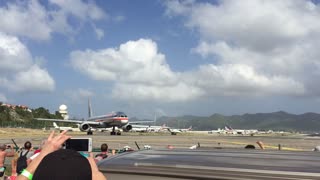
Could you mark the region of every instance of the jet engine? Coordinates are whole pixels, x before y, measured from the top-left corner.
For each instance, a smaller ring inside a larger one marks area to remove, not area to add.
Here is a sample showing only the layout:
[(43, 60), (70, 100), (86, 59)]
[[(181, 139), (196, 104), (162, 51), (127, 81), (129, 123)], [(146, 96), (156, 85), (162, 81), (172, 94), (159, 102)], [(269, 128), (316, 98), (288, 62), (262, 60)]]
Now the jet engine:
[(123, 131), (127, 132), (131, 130), (132, 129), (132, 125), (127, 125), (122, 127)]
[(90, 125), (86, 123), (80, 125), (80, 130), (82, 131), (86, 131), (90, 130)]

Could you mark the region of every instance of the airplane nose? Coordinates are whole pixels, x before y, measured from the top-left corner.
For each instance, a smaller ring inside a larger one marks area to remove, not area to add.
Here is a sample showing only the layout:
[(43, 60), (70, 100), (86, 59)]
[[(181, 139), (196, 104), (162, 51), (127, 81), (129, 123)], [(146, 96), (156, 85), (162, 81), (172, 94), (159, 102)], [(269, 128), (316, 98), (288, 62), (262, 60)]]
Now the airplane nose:
[(127, 124), (128, 122), (128, 120), (121, 120), (122, 125), (123, 124)]

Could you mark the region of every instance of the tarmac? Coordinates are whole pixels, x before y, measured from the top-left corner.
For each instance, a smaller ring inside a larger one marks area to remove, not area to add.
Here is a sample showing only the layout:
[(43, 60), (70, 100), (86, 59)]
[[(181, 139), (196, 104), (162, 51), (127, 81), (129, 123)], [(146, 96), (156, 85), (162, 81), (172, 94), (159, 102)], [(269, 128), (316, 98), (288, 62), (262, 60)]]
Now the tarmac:
[[(245, 180), (252, 176), (262, 176), (257, 179), (263, 179), (265, 172), (268, 176), (274, 171), (286, 171), (289, 169), (294, 172), (305, 173), (316, 173), (320, 167), (318, 164), (319, 160), (317, 152), (312, 152), (313, 149), (320, 144), (320, 137), (310, 137), (297, 134), (283, 135), (266, 135), (244, 136), (201, 134), (186, 133), (175, 135), (171, 135), (168, 133), (124, 133), (120, 136), (112, 136), (107, 132), (95, 132), (93, 135), (89, 136), (82, 132), (67, 132), (73, 137), (81, 137), (85, 138), (89, 137), (93, 139), (93, 148), (97, 151), (102, 143), (107, 143), (110, 149), (123, 149), (124, 146), (129, 146), (134, 150), (143, 149), (150, 146), (152, 150), (164, 150), (183, 151), (188, 150), (192, 147), (197, 147), (198, 150), (211, 151), (212, 153), (214, 168), (219, 167), (215, 170), (216, 174), (221, 174), (225, 173), (232, 174), (242, 174)], [(32, 142), (34, 147), (38, 147), (42, 140), (47, 138), (51, 131), (33, 131), (28, 134), (29, 130), (24, 129), (22, 133), (18, 130), (6, 129), (1, 128), (0, 131), (0, 143), (13, 144), (13, 140), (18, 146), (22, 146), (27, 139)], [(247, 174), (243, 172), (238, 172), (246, 169), (256, 170), (260, 163), (265, 165), (260, 167), (258, 175)], [(243, 148), (249, 144), (254, 145), (256, 149), (254, 151), (246, 150)], [(266, 150), (261, 150), (257, 142), (261, 141)], [(11, 158), (6, 158), (5, 164), (9, 167)], [(295, 178), (289, 174), (284, 177)], [(301, 172), (306, 165), (311, 168), (306, 168)], [(223, 170), (219, 168), (227, 168)], [(234, 171), (233, 173), (228, 171)]]
[[(258, 149), (259, 147), (257, 143), (259, 141), (263, 143), (265, 149), (272, 150), (279, 150), (279, 145), (281, 150), (300, 151), (312, 151), (316, 146), (320, 145), (319, 141), (320, 137), (311, 137), (295, 134), (283, 136), (281, 135), (263, 135), (247, 136), (221, 135), (203, 134), (183, 133), (176, 135), (171, 135), (168, 133), (124, 133), (120, 136), (112, 136), (107, 132), (96, 132), (91, 136), (86, 135), (84, 132), (69, 132), (67, 133), (73, 137), (93, 138), (93, 148), (99, 148), (102, 143), (107, 143), (110, 149), (120, 149), (126, 146), (130, 146), (133, 150), (138, 150), (138, 145), (141, 149), (146, 145), (151, 146), (152, 149), (161, 149), (166, 148), (169, 146), (180, 149), (187, 149), (195, 145), (203, 147), (216, 148), (238, 148), (242, 149), (249, 144), (254, 145)], [(35, 133), (27, 133), (27, 131), (23, 134), (10, 130), (9, 135), (8, 133), (4, 136), (0, 133), (0, 143), (13, 144), (12, 138), (18, 146), (22, 146), (26, 140), (31, 141), (34, 147), (38, 147), (43, 139), (46, 139), (50, 133), (50, 131), (42, 131)], [(5, 131), (5, 129), (0, 129), (1, 131)]]

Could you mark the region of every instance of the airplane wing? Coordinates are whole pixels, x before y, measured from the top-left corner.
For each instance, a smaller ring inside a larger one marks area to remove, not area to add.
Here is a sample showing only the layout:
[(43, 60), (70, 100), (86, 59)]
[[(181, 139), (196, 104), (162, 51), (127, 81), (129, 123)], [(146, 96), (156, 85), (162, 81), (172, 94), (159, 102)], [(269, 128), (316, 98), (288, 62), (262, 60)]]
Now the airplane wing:
[(98, 125), (102, 124), (100, 122), (88, 121), (73, 120), (69, 120), (55, 119), (38, 118), (35, 118), (35, 120), (44, 121), (58, 122), (73, 123), (80, 124), (85, 123), (91, 125)]
[(171, 132), (178, 133), (182, 132), (181, 131), (177, 129), (169, 129), (171, 128), (167, 129)]
[(154, 121), (129, 121), (128, 125), (129, 124), (133, 125), (137, 124), (136, 125), (140, 124), (149, 123), (154, 123)]

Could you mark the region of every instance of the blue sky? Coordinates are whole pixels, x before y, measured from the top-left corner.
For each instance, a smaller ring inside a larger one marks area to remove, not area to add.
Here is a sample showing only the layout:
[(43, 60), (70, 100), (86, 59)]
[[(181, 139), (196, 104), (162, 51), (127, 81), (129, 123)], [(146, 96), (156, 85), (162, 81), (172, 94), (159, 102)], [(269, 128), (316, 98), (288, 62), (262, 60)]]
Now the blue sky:
[(306, 112), (318, 112), (320, 88), (318, 84), (320, 63), (320, 54), (318, 49), (320, 42), (320, 6), (313, 1), (301, 0), (266, 1), (254, 0), (203, 1), (189, 0), (172, 1), (142, 0), (138, 1), (120, 0), (18, 0), (0, 2), (0, 81), (0, 101), (15, 104), (23, 104), (35, 108), (42, 106), (53, 112), (62, 104), (66, 104), (71, 117), (83, 118), (87, 116), (87, 99), (91, 98), (94, 114), (99, 115), (113, 111), (123, 111), (131, 117), (150, 118), (155, 114), (168, 116), (193, 115), (209, 116), (214, 113), (231, 114), (283, 111), (298, 114)]

